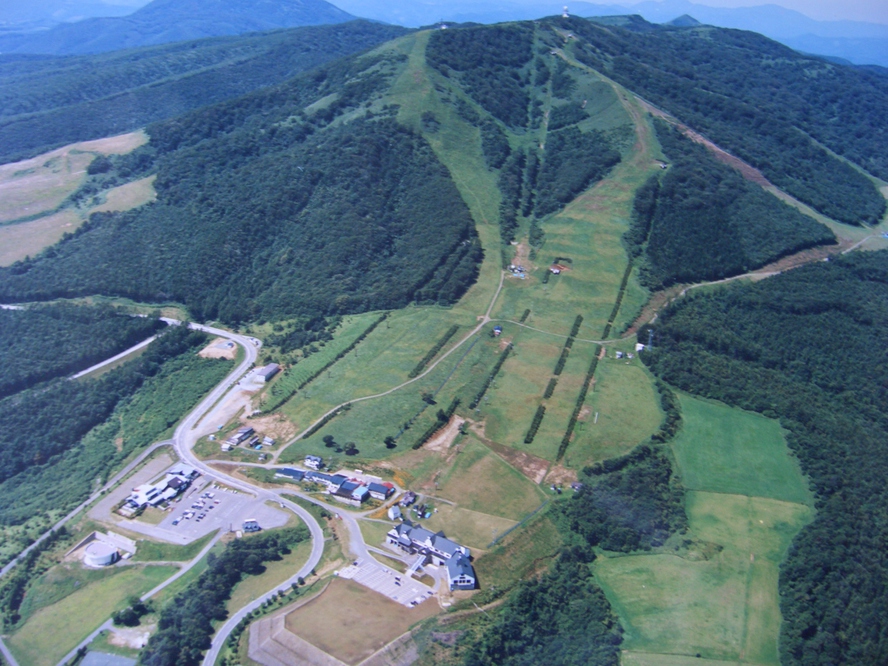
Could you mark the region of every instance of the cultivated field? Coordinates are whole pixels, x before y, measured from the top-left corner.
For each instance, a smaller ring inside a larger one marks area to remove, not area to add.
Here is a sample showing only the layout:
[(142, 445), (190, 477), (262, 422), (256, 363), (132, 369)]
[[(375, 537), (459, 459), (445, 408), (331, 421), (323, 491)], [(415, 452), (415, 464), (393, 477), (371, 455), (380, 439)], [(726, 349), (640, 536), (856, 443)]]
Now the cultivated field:
[(62, 599), (35, 612), (24, 625), (7, 639), (7, 643), (22, 666), (53, 666), (111, 614), (115, 610), (123, 607), (128, 596), (146, 592), (173, 574), (178, 569), (168, 566), (133, 566), (108, 569), (102, 579), (80, 586)]
[(415, 608), (408, 608), (351, 581), (334, 578), (325, 591), (319, 596), (286, 616), (286, 629), (347, 664), (355, 664), (366, 658), (405, 632), (415, 623), (439, 613), (440, 609), (434, 599), (427, 601)]

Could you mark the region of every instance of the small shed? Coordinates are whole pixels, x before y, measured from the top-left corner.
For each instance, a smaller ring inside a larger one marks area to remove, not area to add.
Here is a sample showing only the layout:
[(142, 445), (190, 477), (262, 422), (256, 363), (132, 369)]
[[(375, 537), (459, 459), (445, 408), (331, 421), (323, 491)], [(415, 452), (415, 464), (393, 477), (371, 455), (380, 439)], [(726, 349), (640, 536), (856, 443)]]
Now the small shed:
[(257, 371), (257, 378), (263, 382), (267, 382), (280, 371), (280, 367), (277, 363), (270, 363)]
[(498, 337), (502, 334), (503, 330), (504, 329), (500, 326), (498, 325), (493, 328), (493, 333), (494, 337)]

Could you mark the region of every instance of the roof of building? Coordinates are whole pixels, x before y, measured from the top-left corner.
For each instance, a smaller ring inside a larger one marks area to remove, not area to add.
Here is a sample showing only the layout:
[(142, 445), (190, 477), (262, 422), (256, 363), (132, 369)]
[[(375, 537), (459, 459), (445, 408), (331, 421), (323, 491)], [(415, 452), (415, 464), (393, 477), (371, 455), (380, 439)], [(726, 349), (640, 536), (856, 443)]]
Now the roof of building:
[(284, 468), (279, 470), (276, 474), (276, 476), (280, 476), (287, 477), (300, 481), (304, 478), (306, 474), (302, 470), (298, 470), (293, 468)]
[(473, 567), (467, 558), (461, 555), (457, 555), (456, 557), (451, 557), (446, 563), (448, 573), (451, 579), (455, 579), (462, 575), (474, 578), (475, 574)]
[(335, 494), (350, 497), (354, 491), (361, 485), (356, 482), (346, 480), (346, 481), (340, 484)]
[(258, 375), (268, 378), (272, 376), (278, 372), (281, 366), (275, 363), (271, 363), (258, 370)]
[(377, 492), (382, 494), (387, 495), (391, 489), (385, 485), (373, 482), (369, 484), (368, 488), (370, 492)]

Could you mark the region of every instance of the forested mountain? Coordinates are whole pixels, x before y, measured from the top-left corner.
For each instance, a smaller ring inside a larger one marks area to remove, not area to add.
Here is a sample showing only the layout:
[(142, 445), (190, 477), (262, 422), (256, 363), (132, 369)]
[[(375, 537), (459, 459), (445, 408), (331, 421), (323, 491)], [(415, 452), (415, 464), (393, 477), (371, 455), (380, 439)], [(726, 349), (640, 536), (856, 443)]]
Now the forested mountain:
[(353, 21), (340, 25), (307, 27), (234, 37), (222, 37), (77, 57), (0, 56), (0, 161), (13, 161), (69, 143), (122, 133), (214, 103), (224, 101), (285, 80), (330, 61), (367, 49), (406, 33), (405, 29), (362, 21)]
[(783, 618), (780, 645), (783, 664), (880, 664), (888, 662), (888, 571), (884, 555), (888, 493), (883, 479), (888, 461), (888, 394), (885, 389), (888, 348), (888, 254), (876, 252), (855, 254), (797, 269), (760, 283), (687, 298), (660, 316), (654, 328), (655, 349), (642, 357), (657, 375), (685, 390), (777, 418), (788, 432), (787, 440), (812, 483), (816, 496), (817, 518), (797, 536), (781, 569), (779, 585)]
[(323, 0), (162, 0), (154, 0), (134, 13), (122, 17), (92, 18), (74, 23), (62, 24), (46, 31), (16, 35), (0, 36), (0, 53), (31, 53), (65, 55), (95, 53), (180, 41), (290, 27), (339, 23), (356, 18)]
[(633, 254), (642, 254), (641, 244), (646, 239), (641, 277), (648, 287), (656, 289), (678, 282), (696, 282), (717, 279), (746, 272), (787, 255), (811, 247), (836, 242), (830, 230), (742, 177), (738, 172), (716, 160), (706, 148), (693, 142), (662, 121), (655, 121), (656, 132), (664, 154), (670, 161), (670, 166), (658, 183), (655, 179), (638, 193), (633, 227), (626, 235), (638, 244), (629, 248)]
[(0, 367), (4, 368), (0, 380), (0, 398), (37, 383), (82, 370), (108, 358), (147, 338), (165, 327), (164, 323), (158, 319), (129, 316), (109, 307), (90, 307), (65, 304), (34, 306), (26, 310), (0, 310)]
[(568, 19), (562, 24), (580, 38), (575, 55), (583, 62), (611, 76), (626, 87), (669, 112), (717, 144), (755, 166), (776, 185), (829, 217), (850, 224), (869, 224), (881, 219), (886, 203), (868, 178), (831, 153), (835, 153), (882, 179), (888, 179), (888, 116), (883, 111), (888, 105), (888, 79), (866, 69), (848, 67), (805, 56), (755, 33), (708, 27), (675, 28), (654, 26), (635, 16), (635, 21), (609, 21), (607, 26), (580, 19)]
[(36, 261), (17, 265), (2, 278), (4, 295), (41, 299), (97, 292), (132, 296), (142, 300), (173, 299), (186, 303), (197, 317), (236, 321), (301, 314), (327, 314), (404, 306), (410, 301), (451, 303), (474, 281), (481, 253), (472, 220), (449, 175), (423, 138), (389, 118), (396, 109), (380, 102), (391, 81), (403, 68), (405, 57), (393, 54), (343, 60), (279, 87), (148, 127), (151, 143), (141, 156), (156, 159), (158, 203), (126, 214), (95, 215), (79, 232)]

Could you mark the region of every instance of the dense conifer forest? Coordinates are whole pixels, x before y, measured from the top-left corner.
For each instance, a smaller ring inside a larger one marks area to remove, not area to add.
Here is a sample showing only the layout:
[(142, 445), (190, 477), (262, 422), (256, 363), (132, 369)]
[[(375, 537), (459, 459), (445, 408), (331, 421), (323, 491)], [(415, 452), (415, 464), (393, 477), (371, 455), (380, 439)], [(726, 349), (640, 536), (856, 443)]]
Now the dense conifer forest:
[(25, 310), (0, 310), (0, 366), (3, 370), (0, 380), (0, 398), (38, 383), (81, 370), (110, 357), (147, 338), (167, 326), (159, 319), (128, 316), (110, 307), (88, 307), (61, 303), (31, 307)]
[(626, 237), (631, 245), (649, 234), (641, 276), (647, 286), (656, 289), (678, 282), (695, 282), (718, 279), (758, 268), (781, 257), (813, 246), (835, 243), (835, 237), (830, 230), (742, 177), (738, 172), (716, 160), (706, 148), (693, 142), (662, 121), (656, 121), (655, 126), (664, 154), (671, 163), (656, 189), (652, 184), (638, 190), (633, 224)]
[(783, 618), (780, 643), (782, 662), (789, 665), (870, 664), (888, 663), (888, 645), (885, 609), (888, 604), (888, 568), (885, 559), (888, 456), (888, 393), (885, 388), (888, 361), (888, 257), (885, 252), (854, 254), (797, 269), (762, 282), (685, 298), (660, 316), (654, 328), (654, 352), (644, 352), (643, 359), (657, 375), (681, 389), (780, 419), (790, 447), (798, 457), (816, 495), (816, 519), (797, 536), (781, 569), (779, 585)]
[(355, 20), (345, 24), (306, 27), (273, 32), (175, 43), (88, 56), (58, 57), (15, 55), (0, 56), (0, 162), (13, 161), (73, 142), (119, 134), (214, 103), (244, 95), (262, 87), (274, 85), (330, 61), (370, 48), (408, 32), (403, 28)]
[(594, 21), (574, 18), (559, 21), (560, 27), (571, 29), (580, 39), (575, 52), (582, 62), (607, 74), (757, 168), (776, 185), (833, 219), (852, 224), (875, 223), (885, 210), (885, 202), (868, 178), (818, 145), (822, 145), (884, 179), (888, 177), (888, 118), (883, 110), (888, 106), (888, 79), (866, 69), (843, 66), (799, 54), (782, 45), (755, 33), (704, 26), (691, 28), (658, 27), (640, 20), (619, 25), (596, 25)]
[[(158, 167), (158, 202), (129, 213), (95, 215), (78, 232), (42, 256), (0, 272), (2, 298), (35, 300), (99, 293), (127, 296), (148, 301), (173, 299), (185, 303), (197, 318), (233, 322), (298, 315), (322, 315), (400, 307), (412, 302), (452, 304), (475, 279), (482, 255), (471, 217), (448, 174), (424, 139), (386, 117), (369, 114), (342, 125), (333, 120), (378, 95), (399, 63), (398, 58), (342, 61), (284, 86), (149, 127), (152, 143), (142, 154), (154, 157)], [(332, 94), (336, 99), (308, 115), (304, 105)]]

